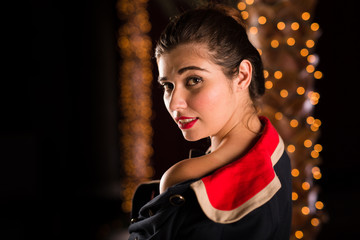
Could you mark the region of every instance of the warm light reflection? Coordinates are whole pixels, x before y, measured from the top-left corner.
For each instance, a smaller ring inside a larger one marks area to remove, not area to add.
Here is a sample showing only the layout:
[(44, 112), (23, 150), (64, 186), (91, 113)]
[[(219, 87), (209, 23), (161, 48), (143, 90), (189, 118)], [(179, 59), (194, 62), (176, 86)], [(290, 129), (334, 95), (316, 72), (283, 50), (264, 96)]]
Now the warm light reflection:
[(308, 116), (306, 120), (309, 125), (312, 125), (313, 124), (315, 120), (314, 117), (310, 116), (309, 117)]
[(311, 212), (310, 211), (309, 207), (305, 206), (304, 207), (303, 206), (301, 210), (302, 214), (307, 215)]
[(315, 227), (319, 226), (320, 222), (321, 221), (317, 218), (312, 218), (311, 220), (311, 224)]
[(315, 63), (317, 59), (318, 58), (314, 55), (310, 55), (307, 57), (307, 61), (310, 63)]
[(249, 15), (250, 14), (246, 11), (242, 11), (241, 14), (243, 19), (246, 20), (248, 19)]
[(287, 39), (287, 43), (290, 47), (291, 46), (295, 45), (295, 39), (291, 37)]
[(258, 32), (258, 28), (254, 26), (252, 27), (250, 27), (249, 32), (252, 34), (257, 34)]
[(288, 144), (287, 150), (289, 153), (293, 153), (295, 150), (295, 146), (291, 144), (289, 146)]
[(307, 65), (306, 70), (308, 73), (311, 73), (315, 71), (315, 67), (314, 66), (310, 64), (311, 65)]
[(277, 24), (277, 28), (280, 30), (284, 30), (286, 26), (284, 22), (278, 22)]
[(286, 89), (282, 89), (280, 92), (280, 96), (283, 98), (286, 98), (288, 95), (288, 91)]
[(269, 77), (269, 72), (267, 70), (263, 70), (264, 77), (265, 79)]
[(312, 31), (316, 31), (319, 30), (319, 24), (317, 23), (312, 23), (310, 27)]
[(294, 168), (293, 170), (292, 168), (291, 175), (294, 177), (298, 177), (300, 173), (298, 169)]
[(298, 194), (296, 192), (292, 192), (292, 200), (295, 201), (298, 199)]
[(310, 19), (310, 13), (308, 12), (303, 12), (301, 18), (302, 16), (302, 19), (306, 21)]
[(323, 148), (321, 144), (317, 144), (314, 146), (314, 150), (318, 152), (321, 152)]
[(322, 177), (322, 176), (321, 172), (317, 172), (313, 174), (313, 178), (317, 180), (321, 179)]
[(243, 2), (239, 2), (237, 6), (240, 11), (241, 9), (241, 11), (246, 9), (246, 4)]
[(275, 115), (275, 119), (277, 120), (281, 120), (283, 118), (283, 114), (280, 112), (276, 112)]
[(272, 40), (271, 43), (271, 47), (276, 48), (279, 46), (279, 41), (277, 40)]
[(254, 3), (254, 0), (245, 0), (246, 4), (251, 5)]
[(304, 142), (304, 146), (308, 148), (310, 148), (312, 145), (312, 141), (310, 139), (306, 139)]
[(324, 206), (323, 202), (319, 201), (318, 200), (315, 204), (316, 209), (321, 210), (325, 207)]
[(281, 71), (275, 71), (274, 76), (276, 79), (281, 79), (283, 75)]
[(266, 17), (262, 16), (261, 15), (258, 19), (258, 23), (262, 25), (266, 23), (267, 21)]
[(298, 126), (298, 121), (296, 119), (292, 119), (290, 122), (290, 126), (294, 128)]
[(299, 29), (299, 25), (300, 26), (298, 22), (293, 22), (291, 25), (291, 29), (295, 31)]
[(267, 89), (271, 89), (273, 87), (273, 83), (269, 80), (265, 82), (265, 88)]
[(304, 235), (303, 232), (298, 230), (298, 231), (295, 232), (295, 237), (298, 239), (302, 239)]
[(314, 74), (314, 78), (319, 79), (321, 79), (323, 75), (321, 71), (316, 71)]
[(310, 48), (314, 47), (315, 43), (314, 41), (310, 39), (311, 40), (307, 40), (306, 42), (306, 46), (309, 48)]
[(303, 95), (305, 92), (305, 88), (303, 87), (298, 87), (297, 90), (296, 89), (298, 95)]
[(309, 53), (308, 49), (304, 48), (303, 49), (302, 48), (300, 52), (301, 56), (306, 57)]
[(312, 152), (311, 150), (311, 157), (314, 158), (318, 158), (319, 157), (319, 153), (317, 151), (313, 150)]
[(315, 119), (313, 125), (317, 127), (320, 127), (322, 123), (320, 119)]
[(315, 126), (316, 125), (311, 125), (310, 128), (313, 132), (315, 132), (319, 130), (319, 127)]
[(310, 189), (310, 184), (307, 182), (303, 182), (302, 185), (302, 189), (306, 191)]

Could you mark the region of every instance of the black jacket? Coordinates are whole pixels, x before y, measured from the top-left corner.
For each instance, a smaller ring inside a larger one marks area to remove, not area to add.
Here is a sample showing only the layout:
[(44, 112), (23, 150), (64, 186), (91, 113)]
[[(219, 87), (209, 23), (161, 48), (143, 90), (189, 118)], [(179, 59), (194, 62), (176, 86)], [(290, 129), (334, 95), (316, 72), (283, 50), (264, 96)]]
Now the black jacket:
[(262, 121), (265, 125), (262, 136), (256, 144), (246, 155), (231, 163), (200, 179), (195, 179), (172, 186), (165, 192), (159, 195), (159, 180), (140, 185), (135, 193), (133, 201), (132, 222), (129, 228), (130, 236), (129, 240), (193, 240), (225, 240), (229, 239), (258, 240), (267, 239), (288, 240), (290, 233), (292, 204), (291, 195), (291, 190), (290, 160), (284, 149), (284, 143), (268, 119), (262, 117)]

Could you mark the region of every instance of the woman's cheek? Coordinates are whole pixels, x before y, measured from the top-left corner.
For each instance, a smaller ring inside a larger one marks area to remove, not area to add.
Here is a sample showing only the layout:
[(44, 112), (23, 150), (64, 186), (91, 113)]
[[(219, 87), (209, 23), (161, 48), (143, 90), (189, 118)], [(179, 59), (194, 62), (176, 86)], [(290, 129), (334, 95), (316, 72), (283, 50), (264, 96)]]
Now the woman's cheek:
[(222, 88), (216, 87), (218, 88), (211, 88), (203, 89), (203, 91), (199, 91), (194, 97), (192, 102), (192, 106), (194, 110), (201, 114), (211, 114), (213, 118), (215, 116), (221, 112), (226, 109), (226, 104), (228, 104), (227, 100), (229, 93), (228, 89), (226, 89), (227, 91), (226, 93)]

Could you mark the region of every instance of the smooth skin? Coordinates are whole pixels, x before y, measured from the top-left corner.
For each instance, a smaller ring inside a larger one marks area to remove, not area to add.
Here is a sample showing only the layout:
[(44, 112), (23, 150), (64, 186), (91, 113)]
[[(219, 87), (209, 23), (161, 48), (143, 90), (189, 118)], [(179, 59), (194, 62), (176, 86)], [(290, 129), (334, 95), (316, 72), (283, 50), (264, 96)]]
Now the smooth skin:
[(209, 55), (207, 46), (203, 44), (183, 44), (162, 55), (158, 59), (159, 82), (164, 88), (164, 102), (167, 109), (174, 120), (179, 117), (186, 117), (197, 118), (197, 122), (190, 129), (181, 129), (185, 139), (189, 141), (196, 141), (210, 136), (211, 142), (210, 153), (204, 156), (182, 160), (171, 167), (163, 174), (160, 183), (160, 193), (174, 185), (190, 179), (199, 178), (239, 158), (251, 148), (258, 138), (261, 131), (261, 124), (249, 94), (248, 88), (251, 82), (252, 66), (248, 60), (243, 60), (240, 64), (238, 73), (231, 80), (224, 74), (221, 66), (214, 63)]

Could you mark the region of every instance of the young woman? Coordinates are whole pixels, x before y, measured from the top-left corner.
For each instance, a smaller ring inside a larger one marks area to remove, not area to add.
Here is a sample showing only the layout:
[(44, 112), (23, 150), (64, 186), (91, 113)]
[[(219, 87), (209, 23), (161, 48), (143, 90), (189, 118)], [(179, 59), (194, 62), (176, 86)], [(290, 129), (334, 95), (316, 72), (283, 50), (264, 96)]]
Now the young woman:
[(174, 18), (168, 25), (162, 34), (156, 48), (156, 56), (159, 73), (159, 82), (164, 88), (164, 102), (167, 109), (187, 140), (194, 141), (207, 137), (211, 138), (211, 146), (207, 154), (183, 160), (174, 165), (163, 174), (161, 180), (139, 186), (133, 200), (132, 222), (129, 228), (130, 239), (159, 239), (164, 240), (219, 239), (277, 239), (288, 240), (291, 222), (291, 190), (290, 161), (284, 150), (284, 145), (280, 137), (268, 119), (257, 115), (257, 104), (264, 91), (264, 79), (261, 59), (257, 50), (250, 44), (238, 10), (220, 5), (188, 11)]

